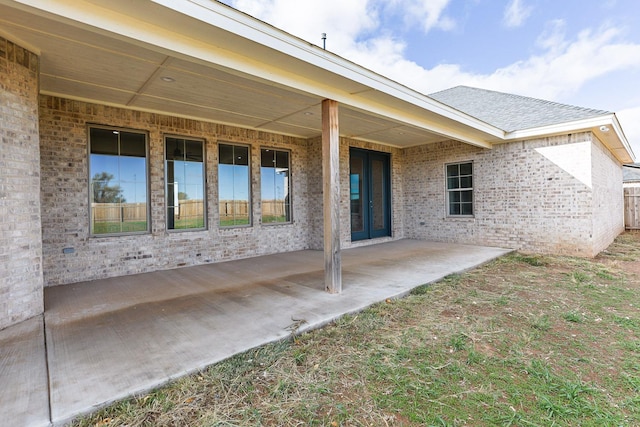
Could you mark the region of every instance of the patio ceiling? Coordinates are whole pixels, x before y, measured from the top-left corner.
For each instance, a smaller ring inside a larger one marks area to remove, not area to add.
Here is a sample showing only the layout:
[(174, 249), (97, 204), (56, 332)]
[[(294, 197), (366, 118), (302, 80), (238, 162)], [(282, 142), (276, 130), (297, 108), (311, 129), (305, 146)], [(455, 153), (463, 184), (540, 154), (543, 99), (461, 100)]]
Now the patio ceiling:
[(305, 138), (318, 137), (322, 131), (321, 103), (326, 97), (340, 102), (340, 135), (400, 147), (406, 147), (455, 138), (468, 143), (488, 148), (503, 137), (500, 131), (409, 89), (219, 3), (206, 0), (164, 1), (96, 0), (16, 1), (0, 0), (0, 33), (40, 55), (41, 93), (128, 108), (239, 126)]

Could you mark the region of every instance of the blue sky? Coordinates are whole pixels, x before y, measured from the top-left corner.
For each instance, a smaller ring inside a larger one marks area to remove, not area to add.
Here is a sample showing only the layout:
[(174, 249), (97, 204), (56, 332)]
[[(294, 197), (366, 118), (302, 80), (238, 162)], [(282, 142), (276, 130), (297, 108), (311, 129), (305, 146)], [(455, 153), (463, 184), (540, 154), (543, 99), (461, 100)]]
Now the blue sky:
[(564, 103), (616, 112), (624, 130), (640, 162), (640, 0), (300, 0), (226, 0), (225, 3), (314, 44), (322, 45), (321, 34), (327, 33), (327, 49), (343, 57), (421, 92), (427, 94), (458, 85), (466, 85), (535, 97)]

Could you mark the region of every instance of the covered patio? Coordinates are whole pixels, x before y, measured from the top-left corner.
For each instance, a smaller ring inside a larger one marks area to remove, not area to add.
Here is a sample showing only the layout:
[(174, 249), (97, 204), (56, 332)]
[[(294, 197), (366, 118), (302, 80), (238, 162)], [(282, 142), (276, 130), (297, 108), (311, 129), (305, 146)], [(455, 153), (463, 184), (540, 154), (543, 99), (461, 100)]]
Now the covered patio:
[(375, 245), (347, 249), (342, 252), (343, 291), (340, 295), (324, 292), (323, 252), (308, 250), (276, 254), (240, 260), (86, 282), (45, 289), (45, 314), (0, 331), (0, 416), (7, 425), (20, 426), (60, 425), (80, 414), (89, 412), (116, 400), (154, 388), (182, 375), (193, 372), (243, 351), (324, 325), (346, 314), (357, 312), (377, 302), (404, 296), (416, 287), (478, 266), (510, 251), (505, 249), (430, 242), (404, 239)]

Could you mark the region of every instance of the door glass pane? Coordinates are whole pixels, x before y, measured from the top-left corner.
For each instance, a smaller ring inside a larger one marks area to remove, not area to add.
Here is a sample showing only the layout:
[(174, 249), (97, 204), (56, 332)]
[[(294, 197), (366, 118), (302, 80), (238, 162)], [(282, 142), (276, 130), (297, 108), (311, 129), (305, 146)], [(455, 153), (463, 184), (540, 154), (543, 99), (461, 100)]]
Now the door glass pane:
[(351, 155), (350, 164), (350, 193), (351, 215), (351, 231), (355, 232), (364, 231), (364, 217), (363, 194), (363, 174), (364, 170), (363, 159)]
[(372, 212), (373, 215), (372, 220), (373, 230), (379, 230), (385, 228), (385, 215), (384, 194), (385, 190), (384, 173), (384, 161), (374, 159), (371, 161), (372, 185), (371, 189), (372, 193), (372, 203), (373, 207)]

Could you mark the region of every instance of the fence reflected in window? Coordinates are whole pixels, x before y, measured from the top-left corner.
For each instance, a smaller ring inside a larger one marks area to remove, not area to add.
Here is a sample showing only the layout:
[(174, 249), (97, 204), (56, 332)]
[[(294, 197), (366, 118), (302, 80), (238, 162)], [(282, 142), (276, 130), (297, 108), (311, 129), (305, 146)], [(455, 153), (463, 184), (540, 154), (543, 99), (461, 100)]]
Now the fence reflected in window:
[(89, 132), (90, 156), (89, 160), (91, 212), (90, 230), (92, 235), (134, 233), (148, 231), (147, 159), (146, 134), (110, 128), (91, 127)]
[(273, 223), (285, 223), (291, 221), (290, 188), (290, 177), (289, 152), (285, 151), (269, 149), (261, 149), (261, 176), (262, 222), (266, 224)]
[(174, 230), (205, 229), (204, 161), (203, 141), (186, 139), (175, 137), (165, 137), (166, 176), (167, 222), (167, 229)]
[(220, 226), (225, 227), (251, 225), (250, 186), (249, 147), (229, 144), (219, 144), (219, 161), (218, 172), (219, 194), (219, 206)]

